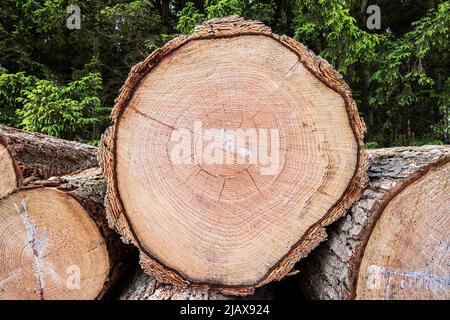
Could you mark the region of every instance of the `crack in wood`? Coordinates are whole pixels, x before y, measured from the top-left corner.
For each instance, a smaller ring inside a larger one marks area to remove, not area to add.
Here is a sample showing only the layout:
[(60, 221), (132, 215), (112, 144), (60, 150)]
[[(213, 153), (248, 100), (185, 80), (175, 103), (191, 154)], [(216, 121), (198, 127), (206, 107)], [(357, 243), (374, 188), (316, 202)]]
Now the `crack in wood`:
[(226, 181), (226, 178), (223, 179), (223, 184), (219, 195), (218, 202), (219, 203), (224, 189)]
[(153, 121), (157, 122), (157, 123), (169, 128), (170, 129), (175, 131), (176, 130), (177, 130), (174, 126), (167, 124), (157, 119), (142, 112), (133, 107), (131, 107), (129, 108), (138, 114), (144, 117)]
[(265, 198), (261, 191), (257, 185), (253, 177), (249, 171), (248, 169), (245, 169), (253, 182), (256, 188), (262, 197), (265, 199)]
[(20, 205), (14, 204), (16, 210), (22, 217), (26, 230), (27, 240), (30, 247), (32, 249), (34, 264), (33, 270), (35, 274), (38, 281), (39, 292), (40, 300), (44, 300), (44, 291), (45, 283), (43, 277), (43, 266), (42, 249), (40, 244), (36, 236), (36, 226), (32, 222), (29, 216), (28, 203), (28, 199), (24, 198)]

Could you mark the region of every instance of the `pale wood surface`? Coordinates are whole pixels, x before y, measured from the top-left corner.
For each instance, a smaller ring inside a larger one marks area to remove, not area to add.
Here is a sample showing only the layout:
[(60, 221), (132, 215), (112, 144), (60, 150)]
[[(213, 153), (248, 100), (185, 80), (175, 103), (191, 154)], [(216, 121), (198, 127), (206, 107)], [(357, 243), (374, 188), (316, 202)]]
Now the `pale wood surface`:
[[(450, 146), (425, 146), (423, 147), (405, 147), (369, 150), (370, 162), (368, 172), (370, 181), (359, 201), (355, 203), (347, 215), (328, 229), (328, 240), (323, 243), (306, 259), (300, 265), (301, 282), (305, 293), (314, 299), (352, 299), (356, 298), (357, 282), (360, 289), (367, 286), (367, 278), (357, 281), (362, 259), (365, 262), (360, 276), (365, 276), (367, 270), (366, 264), (375, 265), (388, 271), (382, 274), (381, 283), (383, 290), (370, 290), (373, 295), (365, 295), (360, 298), (424, 298), (448, 296), (448, 220), (449, 216), (448, 191), (448, 169), (436, 170), (439, 165), (450, 160)], [(432, 280), (424, 273), (432, 271), (447, 283), (444, 291), (431, 287), (437, 281), (428, 281), (428, 290), (402, 290), (398, 289), (399, 281), (398, 275), (403, 273), (404, 287), (408, 285), (411, 276), (416, 275), (418, 288), (425, 288), (427, 280)], [(370, 252), (364, 254), (369, 238), (371, 238)], [(432, 175), (422, 181), (420, 177), (428, 172)], [(389, 269), (392, 276), (391, 286), (386, 282), (389, 278)], [(415, 191), (415, 183), (422, 188), (420, 192)], [(389, 203), (397, 193), (399, 198), (394, 198), (393, 204)], [(388, 204), (386, 215), (382, 209)], [(374, 238), (370, 236), (375, 227)]]
[(365, 249), (363, 258), (359, 270), (356, 293), (356, 299), (375, 299), (389, 300), (398, 299), (402, 300), (409, 299), (441, 299), (448, 300), (450, 296), (450, 264), (450, 191), (449, 187), (450, 167), (450, 161), (434, 168), (399, 192), (387, 205), (376, 224)]
[(7, 197), (0, 202), (0, 299), (53, 300), (54, 299), (95, 299), (102, 291), (110, 268), (106, 244), (96, 225), (89, 215), (76, 199), (66, 193), (52, 188), (42, 188), (38, 187), (17, 191)]
[(2, 145), (0, 139), (0, 198), (4, 197), (12, 191), (17, 187), (19, 182), (16, 171), (14, 161), (6, 146)]
[[(296, 262), (325, 238), (324, 227), (341, 216), (358, 196), (365, 181), (366, 155), (361, 148), (364, 125), (359, 117), (348, 87), (330, 65), (290, 38), (277, 36), (261, 23), (229, 17), (212, 20), (197, 28), (192, 36), (176, 38), (132, 69), (113, 110), (114, 125), (102, 139), (100, 158), (108, 183), (107, 207), (109, 224), (127, 240), (140, 248), (142, 266), (161, 281), (173, 284), (209, 287), (227, 294), (250, 294), (255, 287), (284, 276)], [(168, 155), (173, 131), (184, 128), (192, 133), (195, 121), (201, 121), (206, 128), (229, 129), (277, 129), (280, 133), (280, 170), (271, 175), (261, 174), (261, 165), (235, 164), (198, 164), (174, 165)]]

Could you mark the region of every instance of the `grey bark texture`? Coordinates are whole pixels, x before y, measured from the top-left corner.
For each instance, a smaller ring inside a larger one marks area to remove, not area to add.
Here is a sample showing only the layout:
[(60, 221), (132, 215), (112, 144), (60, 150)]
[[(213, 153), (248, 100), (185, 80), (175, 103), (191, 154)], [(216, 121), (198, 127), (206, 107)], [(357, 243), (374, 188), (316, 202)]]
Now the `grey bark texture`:
[(245, 298), (233, 296), (227, 296), (209, 291), (205, 289), (183, 288), (161, 283), (152, 276), (144, 273), (142, 269), (138, 268), (124, 287), (119, 294), (118, 298), (121, 300), (270, 300), (274, 298), (274, 294), (267, 286), (256, 289), (254, 294)]
[(300, 282), (306, 295), (312, 299), (338, 300), (354, 298), (356, 287), (356, 274), (364, 245), (367, 241), (371, 231), (379, 216), (376, 216), (377, 209), (387, 194), (397, 185), (412, 175), (419, 172), (428, 166), (450, 157), (450, 146), (424, 146), (422, 147), (403, 147), (383, 149), (368, 150), (370, 163), (368, 170), (369, 182), (364, 191), (361, 199), (354, 204), (346, 216), (336, 222), (327, 229), (328, 239), (324, 242), (305, 259), (300, 264)]
[(53, 176), (59, 176), (71, 173), (80, 170), (98, 166), (97, 159), (97, 148), (76, 142), (59, 139), (50, 136), (37, 133), (32, 133), (0, 125), (0, 137), (1, 141), (8, 149), (20, 169), (21, 178), (26, 184), (29, 180), (40, 179), (47, 179)]

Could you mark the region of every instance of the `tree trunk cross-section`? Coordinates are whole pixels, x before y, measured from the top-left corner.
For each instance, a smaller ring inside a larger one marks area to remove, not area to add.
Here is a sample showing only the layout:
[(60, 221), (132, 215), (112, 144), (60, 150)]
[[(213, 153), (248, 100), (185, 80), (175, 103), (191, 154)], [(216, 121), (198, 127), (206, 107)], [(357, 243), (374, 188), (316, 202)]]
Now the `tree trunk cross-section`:
[(110, 269), (107, 249), (103, 238), (94, 222), (86, 211), (75, 198), (64, 192), (51, 188), (35, 187), (20, 189), (2, 200), (0, 206), (0, 299), (37, 300), (72, 299), (93, 299), (101, 294)]
[(368, 171), (370, 183), (364, 190), (362, 198), (354, 204), (348, 215), (329, 228), (329, 239), (321, 245), (307, 259), (303, 260), (300, 267), (304, 289), (313, 299), (448, 299), (450, 294), (449, 281), (449, 247), (450, 209), (448, 200), (449, 190), (448, 182), (450, 157), (450, 148), (446, 146), (425, 146), (370, 150), (370, 163)]
[(20, 182), (19, 179), (19, 172), (16, 164), (5, 144), (0, 137), (0, 199), (9, 194), (9, 193), (17, 188)]
[(384, 207), (366, 246), (359, 270), (356, 293), (356, 299), (383, 299), (387, 300), (398, 299), (443, 299), (448, 300), (450, 296), (450, 263), (450, 211), (449, 196), (450, 158), (443, 163), (433, 166), (422, 175), (409, 181), (407, 186), (396, 192), (391, 200), (385, 202)]
[(93, 168), (60, 177), (53, 177), (49, 180), (31, 182), (15, 191), (0, 201), (0, 299), (101, 299), (123, 274), (131, 251), (129, 246), (122, 243), (118, 235), (108, 226), (103, 205), (106, 187), (100, 168)]
[(122, 236), (124, 241), (133, 243), (140, 249), (142, 267), (163, 282), (183, 286), (207, 287), (225, 294), (245, 295), (253, 293), (254, 288), (281, 278), (289, 272), (295, 262), (306, 255), (326, 237), (324, 227), (342, 216), (358, 197), (365, 182), (366, 154), (362, 148), (364, 125), (358, 114), (349, 89), (340, 76), (328, 63), (288, 37), (275, 35), (261, 23), (232, 16), (222, 19), (213, 19), (196, 28), (191, 37), (180, 36), (153, 53), (144, 61), (133, 68), (116, 102), (112, 115), (113, 125), (102, 140), (99, 157), (108, 185), (106, 201), (108, 221)]

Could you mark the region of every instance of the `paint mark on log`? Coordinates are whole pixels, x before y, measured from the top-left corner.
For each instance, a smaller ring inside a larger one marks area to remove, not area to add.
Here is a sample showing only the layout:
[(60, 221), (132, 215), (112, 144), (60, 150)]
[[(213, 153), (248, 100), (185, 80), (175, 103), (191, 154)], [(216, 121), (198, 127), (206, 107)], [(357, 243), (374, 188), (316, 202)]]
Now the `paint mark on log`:
[(28, 243), (32, 251), (33, 255), (33, 270), (35, 274), (38, 281), (39, 292), (40, 300), (44, 300), (44, 292), (45, 284), (44, 280), (43, 273), (44, 262), (42, 257), (44, 251), (42, 247), (40, 242), (36, 239), (36, 227), (31, 220), (29, 215), (28, 206), (28, 199), (25, 198), (20, 205), (15, 204), (15, 207), (18, 213), (21, 214), (26, 230), (26, 234)]
[(424, 271), (414, 271), (395, 269), (373, 265), (368, 267), (368, 272), (370, 275), (370, 279), (368, 279), (368, 289), (380, 289), (384, 286), (384, 298), (388, 300), (391, 299), (390, 295), (394, 287), (398, 288), (401, 290), (420, 290), (429, 291), (435, 294), (439, 291), (449, 292), (450, 286), (450, 275), (439, 275)]

